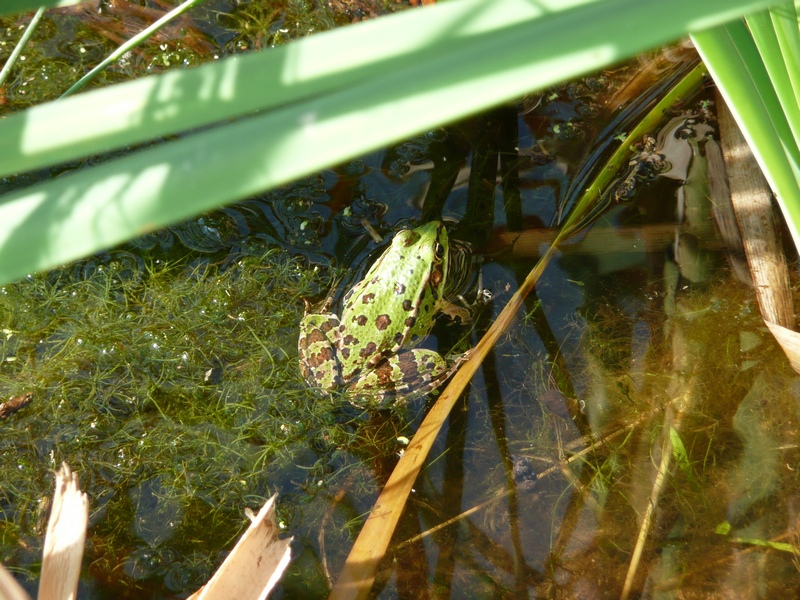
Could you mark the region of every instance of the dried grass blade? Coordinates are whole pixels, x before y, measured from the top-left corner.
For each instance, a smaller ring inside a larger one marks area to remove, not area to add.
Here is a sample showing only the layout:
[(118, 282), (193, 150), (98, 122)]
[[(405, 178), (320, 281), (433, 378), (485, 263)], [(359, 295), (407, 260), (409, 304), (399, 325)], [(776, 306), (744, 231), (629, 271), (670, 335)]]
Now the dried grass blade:
[(39, 600), (64, 600), (76, 597), (88, 520), (88, 500), (86, 494), (81, 493), (77, 476), (71, 472), (67, 464), (63, 462), (60, 470), (56, 473), (55, 492), (44, 545), (42, 569), (38, 596)]
[(731, 198), (743, 239), (745, 251), (762, 317), (789, 359), (794, 369), (800, 373), (800, 334), (794, 331), (795, 319), (787, 262), (782, 249), (777, 220), (772, 203), (772, 193), (766, 180), (758, 167), (751, 151), (725, 103), (719, 101), (719, 119), (722, 145), (731, 192)]
[(373, 508), (352, 549), (330, 596), (330, 600), (340, 600), (366, 597), (372, 585), (378, 566), (386, 551), (411, 489), (443, 424), (455, 403), (472, 378), (482, 361), (515, 317), (527, 294), (531, 291), (555, 252), (555, 248), (564, 235), (559, 235), (553, 244), (535, 265), (525, 280), (479, 343), (472, 351), (470, 357), (458, 371), (429, 412), (391, 475)]
[(250, 515), (251, 523), (234, 548), (217, 571), (205, 586), (191, 596), (189, 600), (223, 600), (227, 599), (244, 600), (264, 600), (279, 580), (290, 560), (290, 548), (291, 538), (278, 540), (279, 528), (275, 519), (275, 495), (266, 502), (257, 515)]
[(0, 564), (0, 599), (5, 600), (31, 600), (30, 597), (20, 585), (13, 577), (5, 567)]
[[(696, 397), (697, 378), (694, 373), (684, 376), (678, 367), (672, 377), (678, 384), (676, 397), (666, 409), (662, 429), (661, 458), (646, 507), (644, 511), (620, 598), (626, 600), (630, 597), (643, 552), (651, 530), (655, 513), (675, 456), (675, 448), (673, 444), (673, 436), (678, 436), (683, 418), (690, 410)], [(674, 364), (681, 364), (684, 344), (678, 344), (675, 348)], [(683, 336), (679, 324), (672, 335)]]

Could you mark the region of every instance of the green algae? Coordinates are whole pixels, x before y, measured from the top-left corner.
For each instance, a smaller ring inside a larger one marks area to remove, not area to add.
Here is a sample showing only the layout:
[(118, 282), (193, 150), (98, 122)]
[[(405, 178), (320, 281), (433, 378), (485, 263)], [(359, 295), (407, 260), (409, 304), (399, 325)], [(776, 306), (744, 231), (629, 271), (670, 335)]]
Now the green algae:
[(100, 260), (28, 278), (0, 289), (0, 396), (6, 398), (32, 390), (35, 401), (0, 425), (0, 560), (6, 564), (34, 565), (41, 542), (40, 508), (54, 470), (64, 460), (81, 476), (82, 487), (89, 493), (92, 516), (90, 562), (116, 562), (126, 546), (150, 550), (169, 548), (184, 560), (201, 552), (206, 562), (217, 544), (229, 542), (243, 525), (242, 508), (256, 508), (281, 487), (282, 477), (302, 463), (312, 468), (317, 460), (304, 450), (307, 437), (343, 439), (341, 434), (330, 435), (333, 403), (311, 395), (302, 384), (296, 366), (296, 326), (303, 308), (299, 298), (316, 287), (311, 272), (279, 251), (242, 259), (223, 271), (211, 265), (194, 266), (188, 261), (143, 260), (140, 267), (125, 251), (113, 251)]

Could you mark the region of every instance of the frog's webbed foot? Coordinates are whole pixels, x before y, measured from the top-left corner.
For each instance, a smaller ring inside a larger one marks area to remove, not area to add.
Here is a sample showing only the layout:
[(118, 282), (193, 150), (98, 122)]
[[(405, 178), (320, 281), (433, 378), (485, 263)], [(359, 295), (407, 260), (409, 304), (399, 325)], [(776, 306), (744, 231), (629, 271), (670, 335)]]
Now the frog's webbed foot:
[(493, 296), (492, 292), (487, 289), (479, 289), (476, 294), (474, 301), (470, 302), (460, 294), (454, 299), (458, 301), (458, 304), (443, 299), (438, 307), (440, 311), (461, 324), (466, 324), (473, 321), (478, 312), (492, 300)]
[(443, 300), (439, 307), (439, 310), (453, 320), (463, 324), (469, 323), (472, 319), (472, 312), (467, 308)]

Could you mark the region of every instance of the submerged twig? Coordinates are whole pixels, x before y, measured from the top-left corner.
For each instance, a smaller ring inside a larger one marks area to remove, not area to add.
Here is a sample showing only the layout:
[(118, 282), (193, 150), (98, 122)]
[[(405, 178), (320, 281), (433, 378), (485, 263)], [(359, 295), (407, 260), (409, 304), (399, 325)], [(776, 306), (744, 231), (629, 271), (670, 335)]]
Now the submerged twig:
[[(554, 473), (559, 472), (573, 462), (580, 460), (583, 456), (596, 450), (600, 447), (609, 445), (611, 441), (624, 434), (629, 432), (644, 420), (652, 415), (652, 411), (641, 416), (634, 421), (600, 438), (591, 439), (595, 436), (584, 436), (575, 441), (582, 440), (589, 445), (560, 462), (537, 474), (538, 481)], [(510, 493), (508, 489), (504, 489), (485, 501), (468, 509), (437, 525), (398, 544), (394, 548), (398, 549), (411, 544), (429, 536), (451, 525), (460, 521), (500, 500), (507, 497)]]
[[(646, 508), (644, 512), (620, 598), (622, 600), (627, 600), (630, 596), (645, 544), (649, 536), (655, 512), (659, 502), (674, 456), (671, 430), (678, 431), (684, 415), (686, 414), (695, 397), (696, 378), (690, 374), (688, 381), (683, 381), (683, 375), (676, 371), (675, 377), (679, 380), (682, 389), (671, 406), (675, 411), (670, 418), (670, 410), (665, 416), (662, 434), (661, 459)], [(681, 330), (677, 329), (673, 335), (681, 335)]]
[(0, 420), (3, 420), (12, 415), (26, 406), (32, 401), (34, 395), (33, 392), (27, 392), (0, 404)]

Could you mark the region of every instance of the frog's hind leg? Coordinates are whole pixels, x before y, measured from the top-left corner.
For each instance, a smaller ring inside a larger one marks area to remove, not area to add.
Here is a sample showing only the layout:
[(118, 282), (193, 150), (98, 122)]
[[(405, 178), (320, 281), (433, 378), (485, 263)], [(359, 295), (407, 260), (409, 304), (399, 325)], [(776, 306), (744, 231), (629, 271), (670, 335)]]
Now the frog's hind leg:
[(413, 349), (387, 357), (349, 388), (354, 395), (370, 400), (369, 404), (386, 405), (393, 403), (403, 403), (414, 397), (426, 394), (435, 389), (455, 371), (436, 351), (425, 349)]
[(336, 352), (336, 345), (340, 337), (339, 326), (339, 318), (333, 314), (308, 314), (301, 320), (298, 346), (299, 362), (301, 373), (310, 386), (330, 391), (337, 389), (342, 383), (341, 370)]

